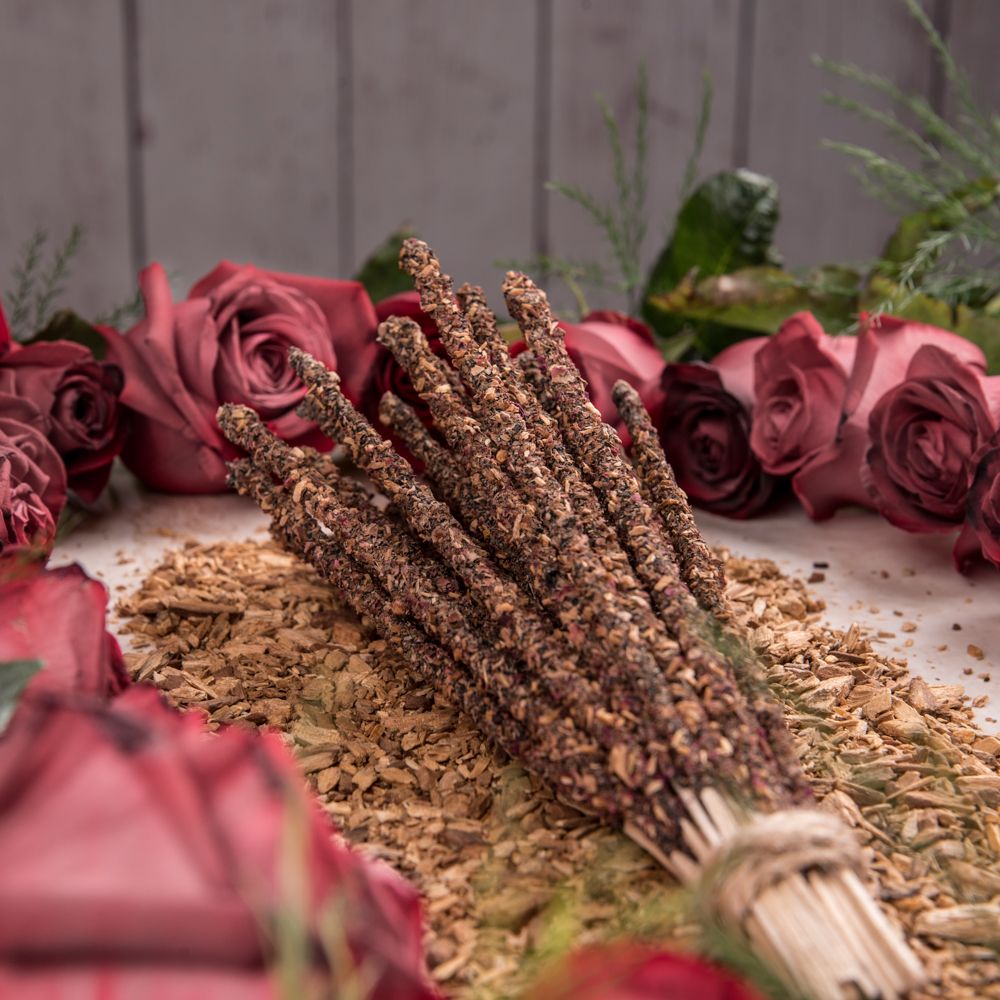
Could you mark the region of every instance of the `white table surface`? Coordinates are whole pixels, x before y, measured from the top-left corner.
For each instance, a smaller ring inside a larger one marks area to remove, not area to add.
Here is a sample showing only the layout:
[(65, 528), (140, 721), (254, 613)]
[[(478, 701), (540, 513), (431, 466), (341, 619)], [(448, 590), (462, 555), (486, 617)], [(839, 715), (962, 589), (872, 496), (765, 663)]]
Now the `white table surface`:
[[(872, 632), (895, 632), (895, 638), (874, 639), (882, 649), (907, 658), (912, 672), (932, 683), (962, 683), (971, 696), (989, 695), (989, 702), (975, 713), (986, 733), (997, 733), (1000, 716), (1000, 572), (984, 569), (968, 579), (953, 570), (950, 559), (951, 537), (910, 535), (892, 527), (871, 513), (847, 509), (825, 523), (814, 524), (794, 505), (746, 523), (700, 513), (699, 522), (708, 541), (744, 556), (772, 558), (786, 574), (808, 579), (819, 562), (825, 579), (810, 586), (827, 603), (826, 621), (845, 629), (855, 622)], [(261, 537), (267, 520), (249, 500), (231, 495), (192, 497), (170, 496), (145, 492), (120, 468), (114, 478), (115, 509), (90, 517), (55, 548), (52, 565), (77, 562), (109, 586), (114, 600), (137, 585), (167, 550), (191, 538), (203, 542)], [(986, 658), (977, 661), (966, 650), (970, 644), (981, 648)], [(900, 631), (906, 621), (918, 626), (912, 633)]]

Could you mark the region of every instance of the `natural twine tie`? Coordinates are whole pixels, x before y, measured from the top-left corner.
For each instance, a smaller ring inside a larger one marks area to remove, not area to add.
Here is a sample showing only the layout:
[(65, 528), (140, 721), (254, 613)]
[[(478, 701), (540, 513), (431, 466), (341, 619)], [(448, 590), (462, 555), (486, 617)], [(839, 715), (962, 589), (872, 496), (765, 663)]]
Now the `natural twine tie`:
[(763, 892), (792, 874), (820, 870), (850, 869), (860, 874), (863, 866), (860, 848), (855, 837), (844, 823), (832, 815), (815, 810), (795, 809), (758, 816), (720, 843), (703, 860), (703, 870), (700, 882), (702, 897), (710, 912), (726, 920), (742, 924)]

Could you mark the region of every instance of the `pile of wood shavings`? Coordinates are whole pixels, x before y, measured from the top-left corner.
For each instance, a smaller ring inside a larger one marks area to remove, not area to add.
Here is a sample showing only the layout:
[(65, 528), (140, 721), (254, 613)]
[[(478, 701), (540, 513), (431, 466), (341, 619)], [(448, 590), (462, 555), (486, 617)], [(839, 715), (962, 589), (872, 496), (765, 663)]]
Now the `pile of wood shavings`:
[[(179, 708), (202, 708), (212, 724), (269, 725), (293, 747), (324, 805), (347, 838), (413, 880), (425, 896), (432, 972), (454, 998), (512, 995), (533, 969), (532, 958), (567, 937), (576, 942), (630, 932), (690, 943), (684, 896), (669, 877), (628, 841), (558, 802), (528, 773), (483, 742), (467, 721), (418, 680), (355, 620), (310, 568), (270, 544), (247, 542), (188, 546), (167, 554), (163, 563), (121, 607), (135, 650), (127, 656), (134, 677), (156, 683)], [(883, 905), (900, 921), (935, 981), (920, 997), (1000, 997), (1000, 812), (1000, 741), (975, 729), (961, 688), (911, 679), (904, 662), (877, 654), (857, 628), (843, 634), (819, 623), (821, 607), (801, 582), (785, 579), (772, 563), (729, 558), (729, 596), (767, 663), (819, 802), (847, 818), (868, 848)]]

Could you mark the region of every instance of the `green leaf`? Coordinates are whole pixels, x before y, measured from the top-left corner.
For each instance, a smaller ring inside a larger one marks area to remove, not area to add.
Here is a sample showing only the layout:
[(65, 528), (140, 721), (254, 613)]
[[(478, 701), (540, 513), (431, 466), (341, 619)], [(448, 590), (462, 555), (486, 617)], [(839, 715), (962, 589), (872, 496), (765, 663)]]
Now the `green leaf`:
[(671, 292), (689, 274), (704, 278), (743, 268), (777, 263), (771, 245), (779, 214), (777, 185), (770, 179), (743, 169), (715, 175), (700, 185), (686, 201), (679, 212), (673, 234), (651, 271), (644, 296), (643, 315), (663, 335), (668, 336), (676, 332), (669, 323), (663, 325), (663, 312), (647, 304), (650, 298)]
[(696, 281), (693, 275), (688, 275), (669, 293), (652, 296), (647, 302), (657, 315), (674, 323), (684, 321), (696, 323), (695, 348), (708, 358), (730, 344), (754, 335), (773, 333), (792, 314), (804, 310), (812, 311), (821, 324), (831, 333), (843, 330), (850, 325), (857, 310), (858, 274), (850, 269), (838, 267), (821, 268), (802, 278), (777, 268), (765, 266), (739, 269), (733, 272)]
[(69, 310), (60, 310), (54, 314), (46, 326), (31, 338), (27, 343), (45, 342), (65, 340), (80, 344), (90, 349), (97, 360), (103, 359), (107, 350), (107, 344), (104, 338), (92, 325), (77, 314)]
[(399, 251), (404, 240), (417, 235), (411, 228), (403, 227), (389, 235), (368, 257), (354, 278), (363, 285), (372, 301), (376, 303), (383, 299), (401, 292), (412, 290), (412, 281), (399, 267)]
[(952, 309), (946, 302), (921, 293), (910, 292), (884, 276), (872, 273), (861, 295), (860, 309), (869, 312), (886, 312), (898, 317), (951, 330), (954, 324)]
[(18, 705), (21, 694), (31, 679), (42, 667), (41, 661), (24, 659), (0, 662), (0, 734), (6, 729)]
[(903, 218), (883, 249), (881, 256), (883, 261), (902, 266), (912, 259), (924, 241), (933, 233), (951, 231), (960, 225), (970, 215), (990, 207), (1000, 198), (1000, 179), (993, 177), (982, 177), (953, 191), (947, 200), (937, 206), (912, 213)]
[(990, 315), (960, 305), (957, 310), (956, 321), (954, 325), (955, 332), (979, 346), (986, 356), (988, 374), (993, 375), (1000, 374), (1000, 316)]

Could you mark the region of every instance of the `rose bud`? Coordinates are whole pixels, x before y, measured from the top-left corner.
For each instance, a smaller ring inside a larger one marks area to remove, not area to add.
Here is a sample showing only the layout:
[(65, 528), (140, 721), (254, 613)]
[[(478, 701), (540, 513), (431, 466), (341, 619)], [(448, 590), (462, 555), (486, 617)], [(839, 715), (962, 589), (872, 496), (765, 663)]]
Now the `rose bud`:
[[(0, 964), (24, 977), (14, 996), (62, 996), (70, 984), (80, 996), (123, 996), (113, 985), (134, 983), (136, 973), (158, 971), (157, 989), (128, 996), (169, 995), (167, 987), (183, 983), (192, 997), (214, 997), (213, 984), (253, 971), (274, 981), (275, 969), (298, 965), (304, 979), (323, 975), (331, 995), (344, 996), (361, 981), (370, 1000), (436, 1000), (424, 974), (419, 897), (416, 890), (386, 866), (349, 849), (339, 840), (307, 789), (295, 762), (278, 737), (228, 727), (210, 735), (196, 713), (176, 713), (153, 688), (135, 684), (109, 704), (77, 695), (25, 695), (0, 741), (0, 799), (4, 804), (0, 854), (18, 862), (0, 866)], [(300, 982), (289, 995), (308, 994)]]
[(0, 555), (5, 563), (0, 570), (5, 575), (11, 573), (8, 557), (48, 552), (54, 541), (58, 520), (66, 500), (67, 490), (66, 470), (60, 457), (43, 433), (45, 418), (29, 400), (0, 394)]
[(643, 944), (622, 941), (615, 943), (589, 947), (571, 954), (546, 972), (527, 990), (525, 1000), (687, 1000), (762, 1000), (757, 992), (730, 972), (696, 956), (659, 951)]
[(218, 430), (214, 415), (222, 402), (244, 403), (256, 409), (275, 433), (292, 443), (329, 448), (330, 444), (314, 425), (294, 413), (306, 390), (287, 362), (288, 348), (298, 346), (340, 373), (345, 391), (354, 402), (374, 351), (375, 316), (369, 299), (360, 283), (293, 276), (223, 263), (193, 287), (188, 299), (174, 303), (164, 269), (156, 263), (142, 271), (140, 285), (146, 304), (146, 318), (124, 335), (109, 336), (111, 355), (125, 371), (126, 383), (122, 398), (133, 416), (123, 455), (125, 462), (146, 485), (169, 492), (207, 493), (225, 491), (225, 463), (239, 454)]
[(996, 433), (996, 413), (1000, 399), (988, 399), (987, 388), (996, 398), (998, 385), (990, 385), (980, 370), (937, 346), (925, 345), (914, 354), (900, 383), (886, 392), (872, 409), (869, 420), (870, 445), (861, 474), (880, 512), (893, 524), (911, 532), (947, 532), (964, 521), (968, 496), (980, 454)]
[(107, 484), (113, 461), (124, 443), (125, 429), (120, 416), (119, 399), (123, 386), (122, 371), (117, 365), (96, 360), (87, 347), (67, 341), (35, 342), (0, 355), (0, 391), (29, 399), (45, 417), (45, 434), (62, 457), (66, 467), (69, 487), (88, 503), (94, 501)]
[(855, 337), (829, 337), (811, 313), (803, 312), (790, 317), (772, 337), (768, 338), (754, 356), (754, 403), (751, 444), (764, 469), (774, 475), (790, 475), (834, 441), (848, 378), (856, 347)]
[(735, 518), (746, 518), (760, 510), (773, 496), (777, 480), (763, 470), (750, 445), (751, 409), (753, 402), (751, 358), (766, 338), (753, 338), (726, 349), (710, 364), (668, 364), (661, 379), (662, 399), (651, 408), (665, 453), (679, 483), (693, 504), (711, 512)]
[(102, 583), (91, 578), (77, 565), (45, 570), (35, 564), (16, 577), (0, 583), (0, 599), (5, 613), (0, 618), (0, 661), (39, 660), (43, 667), (30, 681), (27, 689), (36, 694), (42, 691), (71, 691), (104, 697), (118, 692), (129, 683), (117, 641), (105, 628), (108, 592)]
[(958, 540), (953, 554), (957, 568), (964, 572), (970, 571), (979, 555), (1000, 568), (1000, 440), (995, 437), (989, 449), (980, 455), (966, 505), (966, 523)]
[(869, 445), (869, 419), (873, 408), (880, 398), (903, 379), (911, 358), (925, 344), (935, 344), (966, 364), (985, 372), (985, 358), (979, 348), (956, 334), (927, 325), (882, 315), (875, 317), (862, 317), (862, 325), (838, 417), (838, 430), (833, 441), (821, 449), (798, 471), (793, 480), (793, 489), (809, 515), (815, 519), (829, 518), (842, 505), (853, 504), (874, 508), (874, 502), (861, 475)]
[[(613, 400), (612, 389), (617, 380), (626, 380), (645, 398), (654, 392), (664, 367), (664, 359), (656, 347), (650, 329), (639, 321), (613, 311), (593, 311), (576, 324), (559, 321), (559, 327), (564, 332), (567, 351), (586, 383), (590, 400), (600, 412), (604, 421), (614, 427), (624, 439), (626, 433)], [(520, 340), (511, 347), (511, 354), (515, 356), (526, 350), (526, 344)]]

